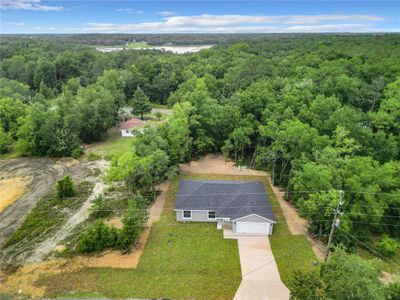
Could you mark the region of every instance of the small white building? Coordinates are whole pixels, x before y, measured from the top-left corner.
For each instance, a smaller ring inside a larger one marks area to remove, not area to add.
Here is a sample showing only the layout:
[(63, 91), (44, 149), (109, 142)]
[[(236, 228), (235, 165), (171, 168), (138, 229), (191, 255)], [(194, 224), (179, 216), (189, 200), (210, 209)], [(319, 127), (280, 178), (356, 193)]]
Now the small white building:
[(134, 135), (135, 134), (131, 131), (134, 129), (138, 129), (143, 128), (144, 122), (141, 120), (137, 118), (132, 118), (124, 122), (120, 123), (119, 127), (122, 137), (133, 137)]

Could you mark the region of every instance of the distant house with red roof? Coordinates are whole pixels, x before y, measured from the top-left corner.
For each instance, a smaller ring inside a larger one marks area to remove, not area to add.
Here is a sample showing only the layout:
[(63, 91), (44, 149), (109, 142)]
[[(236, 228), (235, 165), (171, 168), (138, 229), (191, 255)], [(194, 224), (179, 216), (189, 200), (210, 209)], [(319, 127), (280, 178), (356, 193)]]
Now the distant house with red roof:
[(141, 120), (137, 118), (132, 118), (128, 120), (119, 124), (119, 128), (123, 137), (133, 137), (134, 135), (132, 132), (133, 129), (137, 129), (142, 127), (144, 124), (145, 123)]

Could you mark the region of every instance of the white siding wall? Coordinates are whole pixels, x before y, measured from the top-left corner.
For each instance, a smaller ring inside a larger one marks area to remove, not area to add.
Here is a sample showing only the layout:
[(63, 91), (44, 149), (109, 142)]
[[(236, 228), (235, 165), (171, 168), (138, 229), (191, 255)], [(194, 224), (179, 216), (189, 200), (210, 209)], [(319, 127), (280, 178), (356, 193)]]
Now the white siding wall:
[(217, 220), (216, 219), (212, 220), (208, 219), (208, 211), (197, 211), (199, 210), (192, 211), (191, 216), (193, 217), (190, 219), (183, 219), (183, 214), (182, 210), (178, 210), (180, 211), (176, 211), (176, 217), (177, 221), (188, 221), (207, 222), (217, 222)]
[(120, 132), (121, 130), (121, 135), (124, 137), (134, 137), (134, 134), (129, 130), (125, 130), (121, 129)]

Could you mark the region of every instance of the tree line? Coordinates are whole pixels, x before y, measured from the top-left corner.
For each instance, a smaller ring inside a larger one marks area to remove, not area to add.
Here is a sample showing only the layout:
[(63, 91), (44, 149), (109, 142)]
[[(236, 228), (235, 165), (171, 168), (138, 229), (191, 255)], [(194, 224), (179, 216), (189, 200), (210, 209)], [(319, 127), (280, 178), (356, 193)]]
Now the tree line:
[[(150, 50), (100, 53), (89, 47), (57, 43), (50, 39), (42, 40), (15, 39), (2, 44), (0, 103), (2, 145), (3, 151), (13, 145), (26, 155), (79, 155), (81, 143), (99, 140), (121, 117), (121, 108), (136, 102), (136, 107), (148, 98), (150, 102), (174, 106), (174, 112), (167, 124), (147, 130), (136, 138), (134, 150), (113, 163), (110, 176), (123, 181), (134, 188), (148, 188), (165, 176), (180, 162), (189, 160), (206, 152), (220, 152), (239, 163), (271, 171), (275, 183), (287, 190), (287, 197), (310, 222), (310, 231), (319, 234), (329, 229), (332, 217), (332, 209), (336, 207), (338, 199), (337, 190), (345, 190), (341, 228), (368, 242), (370, 236), (388, 236), (380, 245), (390, 244), (399, 237), (400, 215), (400, 150), (400, 39), (398, 35), (354, 35), (348, 36), (326, 35), (308, 35), (295, 37), (283, 36), (228, 43), (195, 54), (179, 55)], [(351, 247), (356, 244), (344, 234), (338, 233), (334, 241)]]

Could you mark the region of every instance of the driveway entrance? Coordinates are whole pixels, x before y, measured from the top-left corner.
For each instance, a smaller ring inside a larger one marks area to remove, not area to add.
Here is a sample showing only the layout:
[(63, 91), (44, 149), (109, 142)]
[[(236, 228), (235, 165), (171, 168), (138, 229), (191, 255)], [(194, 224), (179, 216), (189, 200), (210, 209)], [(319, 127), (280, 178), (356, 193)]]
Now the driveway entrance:
[(234, 300), (266, 300), (270, 299), (277, 300), (285, 300), (289, 299), (289, 289), (282, 283), (269, 242), (268, 236), (241, 236), (236, 236), (238, 243), (241, 267), (242, 275), (242, 281), (235, 295)]

